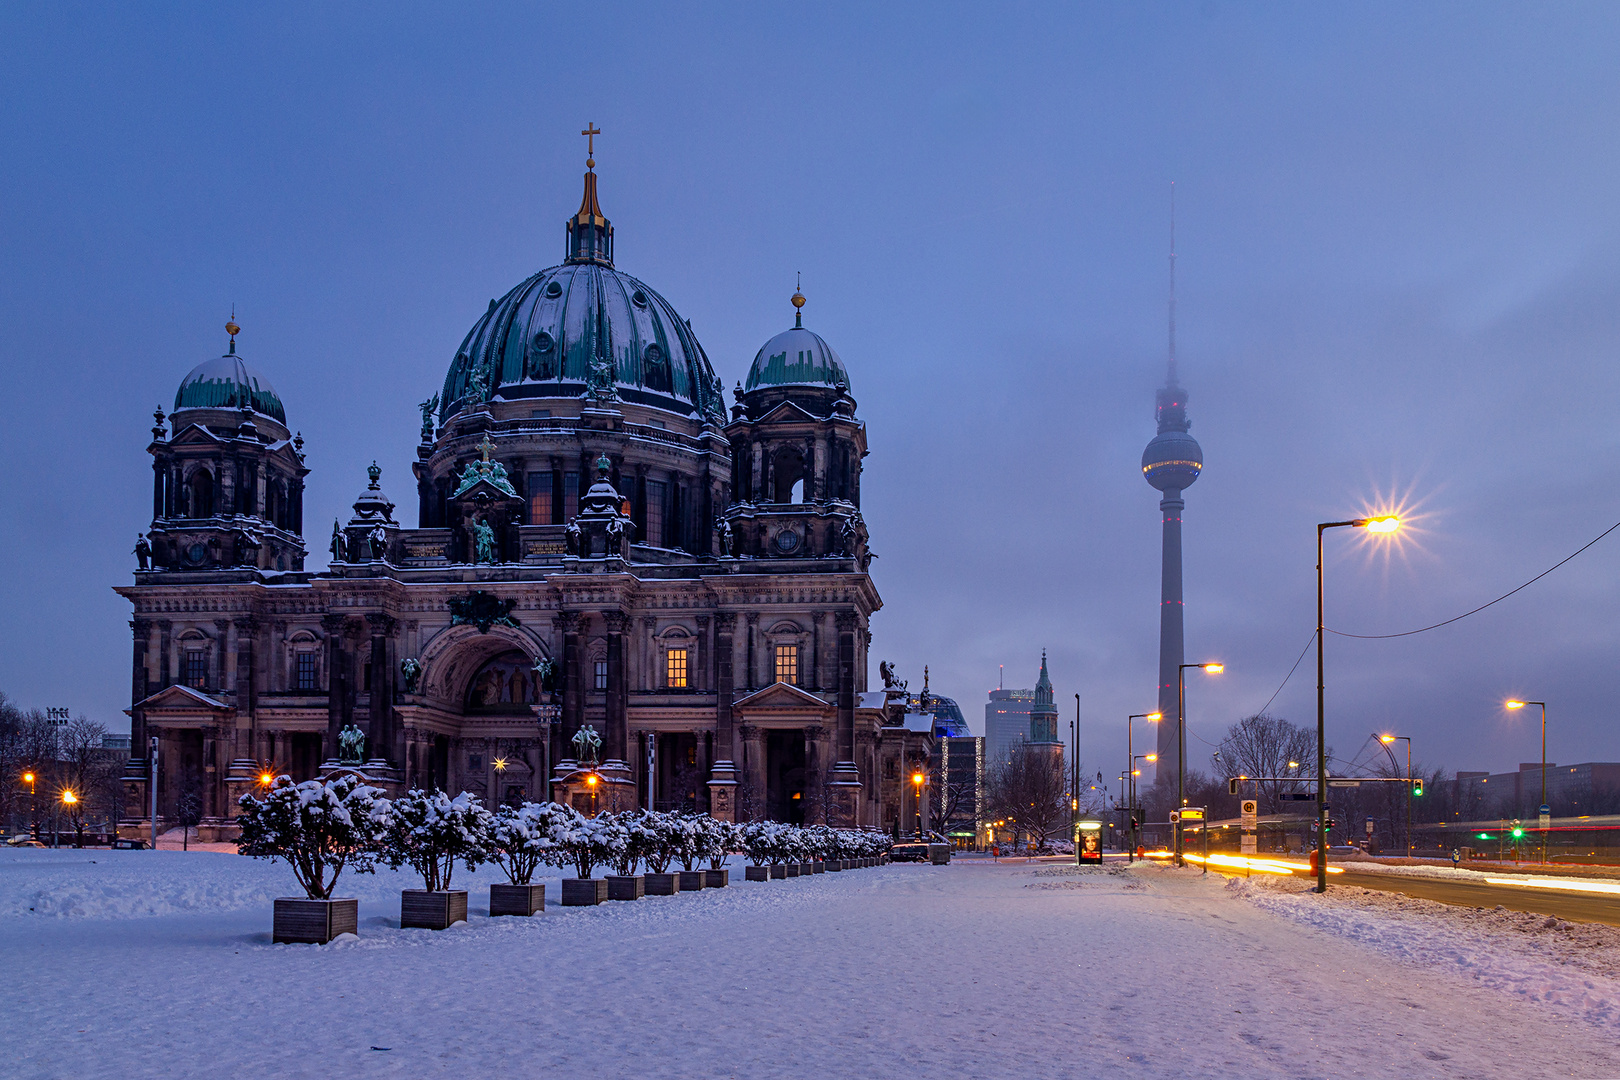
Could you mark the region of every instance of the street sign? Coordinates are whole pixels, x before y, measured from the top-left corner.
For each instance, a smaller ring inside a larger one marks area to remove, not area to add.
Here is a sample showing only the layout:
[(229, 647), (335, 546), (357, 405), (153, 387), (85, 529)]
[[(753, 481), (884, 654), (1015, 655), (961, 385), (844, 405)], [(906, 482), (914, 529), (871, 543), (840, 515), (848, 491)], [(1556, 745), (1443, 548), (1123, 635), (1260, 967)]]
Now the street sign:
[(1258, 802), (1254, 799), (1244, 799), (1240, 804), (1241, 828), (1245, 830), (1253, 830), (1257, 828)]
[(1362, 782), (1358, 780), (1331, 779), (1327, 781), (1329, 787), (1340, 788), (1358, 788)]
[(1550, 828), (1550, 806), (1543, 804), (1539, 809), (1539, 828), (1544, 832)]
[(1278, 798), (1283, 801), (1315, 801), (1316, 797), (1315, 793), (1297, 792), (1281, 793)]
[(1181, 810), (1181, 821), (1204, 821), (1205, 813), (1203, 808), (1186, 807)]
[(1366, 834), (1369, 838), (1373, 836), (1375, 829), (1375, 821), (1373, 817), (1368, 817), (1365, 822), (1365, 828)]
[(1252, 855), (1257, 854), (1257, 837), (1252, 833), (1245, 832), (1240, 839), (1240, 854), (1247, 855)]

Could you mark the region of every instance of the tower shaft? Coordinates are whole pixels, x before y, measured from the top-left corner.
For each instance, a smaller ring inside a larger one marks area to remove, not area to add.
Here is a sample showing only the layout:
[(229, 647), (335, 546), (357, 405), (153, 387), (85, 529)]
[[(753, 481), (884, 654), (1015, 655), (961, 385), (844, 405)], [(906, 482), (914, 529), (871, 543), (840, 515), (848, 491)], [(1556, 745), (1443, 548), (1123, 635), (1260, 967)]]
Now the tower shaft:
[(1163, 718), (1158, 726), (1156, 776), (1174, 776), (1178, 770), (1180, 752), (1177, 727), (1179, 665), (1184, 664), (1184, 614), (1182, 572), (1182, 512), (1185, 506), (1180, 489), (1168, 489), (1160, 503), (1163, 520), (1161, 583), (1161, 611), (1158, 710)]

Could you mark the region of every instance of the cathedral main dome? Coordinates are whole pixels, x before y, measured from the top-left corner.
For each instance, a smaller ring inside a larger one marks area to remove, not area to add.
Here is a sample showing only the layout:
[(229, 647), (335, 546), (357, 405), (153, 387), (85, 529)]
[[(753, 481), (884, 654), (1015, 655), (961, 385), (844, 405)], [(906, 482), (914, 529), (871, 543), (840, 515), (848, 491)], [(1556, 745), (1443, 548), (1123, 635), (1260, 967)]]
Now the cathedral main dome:
[(690, 327), (666, 299), (642, 281), (612, 267), (612, 229), (597, 203), (595, 173), (587, 172), (581, 210), (567, 222), (569, 255), (563, 263), (535, 274), (495, 301), (475, 324), (454, 356), (440, 395), (440, 420), (445, 420), (471, 401), (583, 397), (610, 372), (613, 392), (621, 399), (690, 416), (723, 415), (721, 388), (708, 359)]

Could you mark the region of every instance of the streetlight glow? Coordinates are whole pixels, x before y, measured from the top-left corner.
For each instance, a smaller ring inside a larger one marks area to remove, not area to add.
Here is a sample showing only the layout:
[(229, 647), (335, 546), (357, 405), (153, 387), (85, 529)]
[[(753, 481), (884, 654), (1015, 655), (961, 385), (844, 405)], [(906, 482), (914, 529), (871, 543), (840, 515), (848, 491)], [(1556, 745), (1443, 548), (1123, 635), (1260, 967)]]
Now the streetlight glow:
[(1373, 533), (1388, 534), (1396, 532), (1401, 526), (1401, 519), (1395, 515), (1385, 515), (1377, 517), (1359, 520), (1354, 523), (1357, 527), (1362, 527)]
[(1203, 664), (1202, 668), (1206, 673), (1218, 675), (1224, 673), (1224, 664), (1216, 662)]
[(70, 806), (75, 805), (78, 801), (76, 794), (71, 790), (65, 790), (61, 797), (63, 803)]
[(1509, 699), (1504, 704), (1508, 710), (1515, 710), (1523, 708), (1527, 705), (1527, 702), (1519, 700)]
[(260, 784), (267, 787), (273, 783), (274, 777), (268, 770), (260, 774), (258, 778)]
[(1151, 722), (1160, 722), (1163, 718), (1162, 713), (1158, 712), (1153, 712), (1155, 713), (1146, 714), (1145, 719)]
[(1387, 744), (1394, 742), (1397, 737), (1390, 735), (1380, 735), (1379, 738), (1380, 742)]

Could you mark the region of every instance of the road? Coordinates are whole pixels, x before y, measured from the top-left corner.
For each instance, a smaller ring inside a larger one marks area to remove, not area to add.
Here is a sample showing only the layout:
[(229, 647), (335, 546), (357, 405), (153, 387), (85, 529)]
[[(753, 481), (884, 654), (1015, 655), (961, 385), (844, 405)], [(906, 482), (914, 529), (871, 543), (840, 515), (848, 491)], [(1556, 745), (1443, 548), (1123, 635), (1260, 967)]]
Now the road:
[(1571, 922), (1593, 922), (1620, 927), (1620, 895), (1593, 894), (1450, 879), (1413, 877), (1384, 873), (1356, 873), (1347, 869), (1344, 873), (1332, 875), (1328, 886), (1351, 885), (1375, 890), (1400, 892), (1412, 896), (1460, 906), (1493, 908), (1498, 905), (1518, 911), (1552, 915)]

